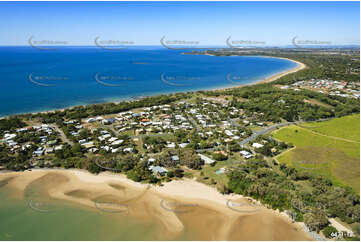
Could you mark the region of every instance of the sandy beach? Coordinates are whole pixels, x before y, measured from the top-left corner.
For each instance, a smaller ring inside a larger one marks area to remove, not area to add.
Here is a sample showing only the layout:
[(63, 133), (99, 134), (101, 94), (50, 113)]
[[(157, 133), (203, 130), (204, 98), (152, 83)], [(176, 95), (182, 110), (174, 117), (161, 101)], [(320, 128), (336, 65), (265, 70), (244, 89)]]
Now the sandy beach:
[[(307, 66), (303, 63), (292, 59), (280, 57), (267, 56), (263, 56), (261, 57), (274, 58), (283, 59), (296, 63), (297, 65), (295, 68), (288, 70), (282, 72), (271, 76), (266, 78), (259, 81), (254, 82), (245, 84), (241, 84), (233, 87), (217, 88), (213, 89), (209, 89), (209, 91), (226, 90), (230, 90), (236, 88), (247, 86), (257, 85), (260, 84), (265, 83), (269, 83), (275, 81), (284, 76), (290, 74), (297, 72), (303, 69), (307, 68)], [(215, 55), (206, 54), (206, 55), (213, 56)]]
[(305, 64), (298, 61), (287, 58), (277, 57), (272, 57), (268, 56), (266, 57), (272, 58), (285, 59), (293, 62), (297, 64), (297, 67), (294, 68), (290, 70), (286, 71), (280, 73), (267, 78), (262, 80), (259, 82), (252, 84), (266, 83), (274, 81), (286, 75), (297, 72), (307, 67)]
[(204, 240), (313, 240), (298, 224), (291, 223), (288, 217), (282, 214), (250, 202), (250, 200), (239, 195), (222, 195), (215, 189), (193, 180), (188, 179), (173, 181), (160, 186), (137, 183), (127, 179), (124, 175), (105, 172), (98, 175), (94, 175), (82, 170), (38, 170), (33, 171), (0, 173), (0, 182), (5, 181), (7, 187), (16, 190), (17, 199), (21, 199), (26, 188), (30, 185), (35, 183), (39, 184), (50, 197), (61, 200), (65, 200), (92, 209), (97, 208), (108, 210), (126, 209), (129, 216), (157, 223), (163, 228), (164, 240), (173, 239), (183, 232), (186, 227), (196, 228), (198, 232)]

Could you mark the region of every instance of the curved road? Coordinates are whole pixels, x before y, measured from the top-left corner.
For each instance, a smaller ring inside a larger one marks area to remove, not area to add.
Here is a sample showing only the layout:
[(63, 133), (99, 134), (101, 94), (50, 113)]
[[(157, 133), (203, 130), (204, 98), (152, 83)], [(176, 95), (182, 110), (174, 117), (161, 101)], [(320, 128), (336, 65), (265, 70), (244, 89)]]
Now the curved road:
[(264, 129), (260, 131), (255, 131), (252, 135), (238, 143), (242, 146), (246, 144), (251, 141), (255, 140), (258, 136), (263, 135), (277, 128), (293, 124), (294, 124), (299, 122), (287, 122), (285, 123), (281, 123), (277, 124), (267, 127)]
[[(311, 122), (309, 121), (296, 121), (292, 122), (288, 122), (275, 124), (264, 129), (260, 131), (256, 131), (250, 136), (243, 140), (238, 143), (242, 146), (256, 139), (258, 136), (263, 135), (275, 129), (286, 126), (294, 124), (298, 124), (307, 122)], [(215, 149), (216, 147), (212, 148), (195, 150), (198, 152), (211, 151)], [(315, 122), (327, 121), (333, 119), (331, 118), (325, 118), (327, 119), (322, 119), (314, 121)]]

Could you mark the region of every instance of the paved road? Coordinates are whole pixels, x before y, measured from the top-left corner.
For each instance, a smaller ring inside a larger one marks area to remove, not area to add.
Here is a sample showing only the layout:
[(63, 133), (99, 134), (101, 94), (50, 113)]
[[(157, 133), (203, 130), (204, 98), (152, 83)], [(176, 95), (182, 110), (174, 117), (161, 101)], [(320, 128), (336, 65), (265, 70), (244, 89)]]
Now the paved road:
[[(263, 135), (277, 128), (293, 124), (300, 123), (301, 121), (299, 122), (289, 122), (276, 124), (268, 127), (260, 131), (256, 131), (250, 136), (245, 139), (242, 140), (238, 143), (242, 146), (243, 146), (251, 141), (255, 140), (258, 136)], [(213, 150), (219, 147), (212, 147), (214, 148), (203, 149), (195, 150), (198, 152), (212, 151)]]
[(59, 132), (61, 136), (63, 141), (64, 141), (70, 145), (73, 145), (73, 142), (67, 138), (63, 131), (56, 125), (54, 124), (55, 125), (51, 125), (49, 126), (53, 128), (58, 132)]
[(260, 131), (256, 131), (249, 137), (239, 142), (240, 145), (242, 146), (246, 144), (251, 141), (255, 140), (258, 136), (263, 135), (277, 128), (293, 124), (297, 123), (295, 122), (288, 122), (284, 123), (281, 123), (277, 124), (267, 127), (264, 129)]
[[(258, 136), (263, 135), (275, 129), (286, 126), (294, 124), (299, 124), (307, 122), (310, 122), (308, 121), (297, 121), (293, 122), (288, 122), (276, 124), (268, 127), (260, 131), (254, 131), (253, 135), (239, 142), (240, 145), (242, 146), (246, 144), (251, 141), (255, 140)], [(315, 121), (318, 122), (327, 121), (333, 118), (328, 118), (326, 119), (322, 119)]]

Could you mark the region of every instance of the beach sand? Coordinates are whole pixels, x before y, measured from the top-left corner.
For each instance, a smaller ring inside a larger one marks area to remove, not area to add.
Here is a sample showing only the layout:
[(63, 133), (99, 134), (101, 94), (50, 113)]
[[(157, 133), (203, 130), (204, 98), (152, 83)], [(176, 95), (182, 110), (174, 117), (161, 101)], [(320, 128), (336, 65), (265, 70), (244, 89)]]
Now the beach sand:
[(267, 57), (272, 58), (285, 59), (296, 63), (297, 65), (297, 67), (293, 68), (293, 69), (282, 72), (272, 76), (260, 81), (261, 82), (254, 83), (252, 84), (266, 83), (274, 81), (286, 75), (297, 72), (307, 67), (305, 64), (298, 61), (293, 60), (288, 58), (276, 57), (271, 57), (267, 56)]
[(0, 184), (17, 191), (16, 193), (20, 199), (26, 188), (32, 184), (36, 183), (41, 185), (43, 190), (52, 198), (66, 201), (92, 209), (96, 208), (115, 211), (125, 209), (128, 215), (141, 220), (159, 224), (162, 229), (160, 240), (169, 240), (176, 239), (186, 230), (190, 228), (196, 231), (198, 236), (202, 240), (313, 240), (300, 226), (292, 223), (286, 216), (261, 206), (252, 205), (248, 199), (238, 195), (223, 195), (213, 188), (189, 179), (173, 181), (160, 186), (137, 183), (127, 179), (124, 175), (105, 172), (98, 175), (94, 175), (82, 170), (38, 170), (33, 171), (0, 173)]
[[(303, 69), (307, 68), (307, 67), (304, 63), (294, 60), (287, 58), (279, 57), (267, 56), (263, 56), (261, 57), (273, 58), (284, 59), (296, 63), (297, 65), (296, 67), (271, 76), (266, 78), (259, 81), (254, 82), (250, 83), (237, 85), (238, 86), (219, 88), (211, 89), (208, 91), (215, 91), (219, 90), (221, 91), (226, 90), (230, 90), (236, 88), (247, 86), (251, 86), (264, 83), (269, 83), (275, 81), (284, 76), (289, 74), (297, 72)], [(213, 56), (215, 55), (206, 54), (206, 55)]]

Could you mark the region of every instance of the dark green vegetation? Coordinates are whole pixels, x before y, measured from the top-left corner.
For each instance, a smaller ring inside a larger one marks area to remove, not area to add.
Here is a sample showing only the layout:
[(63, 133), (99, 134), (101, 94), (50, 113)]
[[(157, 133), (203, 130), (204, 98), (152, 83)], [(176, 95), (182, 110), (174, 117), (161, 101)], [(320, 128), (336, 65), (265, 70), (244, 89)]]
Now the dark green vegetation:
[(22, 127), (26, 126), (26, 123), (22, 121), (22, 120), (17, 117), (8, 117), (10, 118), (1, 119), (0, 122), (0, 132), (2, 133), (7, 130), (14, 130), (18, 128), (22, 128)]
[[(264, 120), (275, 121), (282, 119), (289, 121), (300, 120), (305, 120), (309, 121), (323, 118), (338, 117), (354, 113), (359, 113), (359, 100), (329, 95), (303, 89), (298, 91), (290, 90), (283, 90), (275, 86), (275, 84), (290, 84), (300, 80), (329, 78), (335, 80), (344, 80), (347, 82), (355, 82), (359, 83), (359, 70), (360, 66), (359, 57), (359, 53), (353, 53), (345, 55), (332, 55), (320, 53), (286, 51), (271, 51), (264, 52), (260, 51), (254, 52), (233, 52), (229, 51), (207, 51), (207, 53), (219, 56), (242, 55), (263, 55), (288, 58), (299, 61), (307, 65), (306, 68), (295, 73), (284, 76), (274, 82), (244, 87), (202, 93), (208, 96), (217, 96), (224, 95), (232, 97), (234, 102), (238, 107), (243, 108), (250, 112), (260, 112), (264, 113)], [(304, 101), (309, 99), (313, 99), (324, 105), (313, 105)]]
[(322, 232), (323, 232), (324, 235), (328, 238), (333, 238), (335, 237), (331, 235), (334, 234), (338, 232), (337, 229), (332, 226), (328, 226), (324, 228)]
[[(232, 102), (235, 107), (241, 108), (246, 110), (250, 113), (257, 112), (263, 112), (262, 120), (266, 121), (279, 122), (282, 120), (292, 121), (303, 120), (309, 121), (343, 116), (354, 113), (360, 113), (359, 101), (356, 99), (345, 98), (336, 96), (331, 96), (306, 90), (295, 91), (293, 90), (283, 90), (273, 86), (272, 84), (262, 84), (257, 85), (212, 92), (203, 92), (204, 95), (209, 96), (217, 96), (224, 95), (233, 97)], [(314, 105), (303, 101), (307, 99), (314, 99), (333, 107), (331, 109), (324, 106)]]
[(262, 136), (260, 136), (254, 141), (260, 143), (267, 141), (266, 142), (261, 148), (255, 148), (255, 150), (256, 152), (268, 157), (272, 157), (277, 155), (284, 151), (286, 149), (291, 148), (294, 146), (292, 144), (283, 142), (278, 142), (272, 138), (270, 137)]
[(279, 165), (275, 162), (268, 162), (261, 157), (257, 157), (232, 169), (228, 175), (229, 179), (228, 189), (232, 192), (255, 198), (273, 209), (286, 210), (294, 217), (296, 221), (304, 221), (308, 227), (313, 230), (320, 231), (328, 225), (328, 221), (327, 217), (338, 217), (343, 221), (350, 223), (358, 223), (360, 218), (360, 197), (350, 189), (334, 186), (330, 180), (318, 175), (316, 175), (305, 170), (296, 169), (283, 164)]
[[(156, 156), (156, 161), (151, 165), (166, 167), (168, 171), (166, 176), (155, 176), (149, 169), (149, 158), (144, 158), (140, 155), (134, 155), (130, 154), (122, 155), (105, 155), (100, 158), (94, 157), (88, 160), (84, 163), (85, 167), (78, 167), (87, 169), (93, 173), (98, 173), (102, 171), (111, 170), (115, 172), (121, 172), (127, 175), (128, 178), (138, 182), (158, 183), (164, 181), (170, 181), (170, 178), (176, 177), (180, 178), (184, 176), (184, 170), (181, 168), (184, 166), (188, 168), (197, 170), (201, 168), (204, 163), (196, 153), (191, 149), (167, 149), (167, 150)], [(180, 161), (172, 160), (171, 156), (178, 156)], [(97, 165), (95, 164), (100, 164), (101, 166)]]
[(360, 62), (359, 49), (340, 51), (339, 50), (333, 51), (318, 51), (283, 49), (276, 50), (274, 49), (234, 51), (227, 49), (229, 50), (211, 51), (213, 50), (201, 51), (194, 51), (188, 54), (207, 54), (218, 56), (230, 56), (239, 55), (243, 56), (248, 55), (253, 55), (289, 58), (306, 64), (308, 68), (301, 70), (294, 74), (285, 76), (274, 82), (276, 84), (290, 84), (296, 80), (300, 80), (308, 78), (321, 79), (327, 78), (337, 80), (344, 80), (348, 82), (359, 82), (360, 78)]

